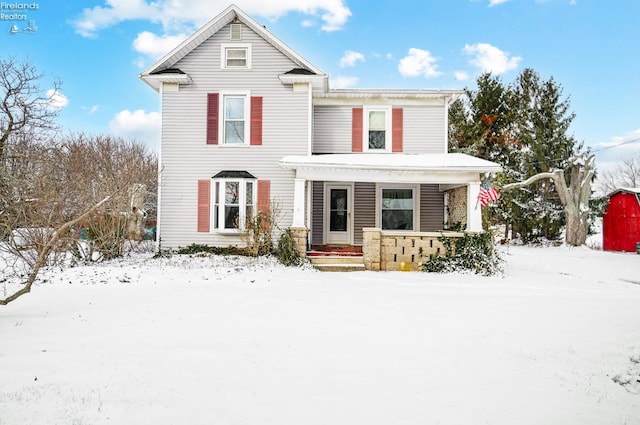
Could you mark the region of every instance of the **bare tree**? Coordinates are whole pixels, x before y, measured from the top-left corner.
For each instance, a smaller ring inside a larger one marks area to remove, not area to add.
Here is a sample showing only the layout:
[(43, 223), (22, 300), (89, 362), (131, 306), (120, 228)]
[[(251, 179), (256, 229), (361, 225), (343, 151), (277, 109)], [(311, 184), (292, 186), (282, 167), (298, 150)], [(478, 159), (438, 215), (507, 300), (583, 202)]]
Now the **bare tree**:
[(56, 121), (59, 111), (55, 104), (55, 97), (59, 95), (61, 84), (58, 80), (53, 83), (53, 88), (43, 95), (39, 82), (45, 75), (38, 72), (34, 66), (25, 61), (20, 62), (12, 58), (4, 60), (0, 58), (0, 164), (4, 164), (6, 157), (6, 148), (12, 136), (22, 134), (29, 134), (31, 138), (39, 137), (57, 128)]
[(594, 156), (582, 154), (569, 159), (569, 184), (565, 177), (565, 170), (558, 170), (536, 174), (524, 181), (508, 184), (502, 187), (503, 191), (518, 189), (542, 179), (549, 179), (553, 181), (565, 213), (566, 224), (565, 239), (568, 245), (579, 246), (585, 243), (589, 227), (589, 201), (591, 193), (591, 184), (595, 173), (594, 164)]
[[(157, 159), (144, 145), (108, 136), (89, 136), (78, 134), (45, 143), (37, 143), (26, 140), (13, 146), (10, 164), (14, 176), (2, 194), (7, 206), (0, 214), (0, 223), (7, 237), (0, 244), (0, 250), (16, 261), (0, 272), (7, 279), (13, 279), (12, 283), (20, 288), (0, 299), (0, 305), (6, 304), (29, 292), (42, 268), (68, 256), (67, 252), (75, 252), (81, 258), (91, 259), (93, 253), (100, 253), (100, 258), (106, 259), (122, 255), (127, 234), (127, 222), (139, 221), (141, 212), (136, 211), (144, 204), (142, 187), (156, 187)], [(78, 241), (82, 228), (92, 233), (86, 241)], [(88, 251), (79, 251), (79, 246), (90, 246)], [(135, 206), (131, 201), (135, 197)]]
[(640, 188), (640, 154), (636, 154), (623, 160), (611, 169), (598, 174), (596, 179), (599, 192), (604, 195), (609, 194), (622, 187), (633, 188)]

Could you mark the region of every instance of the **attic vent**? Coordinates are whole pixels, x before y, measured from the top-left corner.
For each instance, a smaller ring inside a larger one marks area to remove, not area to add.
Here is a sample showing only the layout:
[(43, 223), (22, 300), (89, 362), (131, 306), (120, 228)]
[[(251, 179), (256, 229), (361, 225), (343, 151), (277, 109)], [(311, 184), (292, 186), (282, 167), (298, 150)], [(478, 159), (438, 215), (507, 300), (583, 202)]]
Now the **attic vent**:
[(241, 24), (231, 24), (230, 27), (230, 40), (234, 41), (238, 41), (242, 40), (242, 34), (241, 30), (242, 28)]

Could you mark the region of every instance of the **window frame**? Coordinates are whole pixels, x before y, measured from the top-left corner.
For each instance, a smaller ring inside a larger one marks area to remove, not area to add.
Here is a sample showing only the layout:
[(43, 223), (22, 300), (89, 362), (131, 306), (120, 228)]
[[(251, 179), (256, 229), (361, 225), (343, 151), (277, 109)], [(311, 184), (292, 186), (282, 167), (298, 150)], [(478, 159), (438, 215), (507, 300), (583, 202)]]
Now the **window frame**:
[[(215, 233), (224, 234), (239, 234), (246, 233), (246, 226), (248, 207), (249, 206), (251, 214), (255, 214), (257, 207), (257, 179), (251, 178), (212, 178), (211, 191), (211, 231)], [(239, 227), (234, 227), (228, 228), (225, 226), (226, 222), (225, 211), (227, 205), (225, 197), (226, 191), (226, 183), (232, 183), (234, 182), (238, 183), (238, 195), (239, 203), (230, 205), (237, 205), (239, 209)], [(251, 200), (251, 206), (247, 204), (247, 183), (251, 183), (252, 187)], [(218, 189), (220, 193), (217, 193)]]
[[(221, 43), (221, 69), (241, 70), (246, 69), (251, 69), (252, 61), (251, 59), (252, 55), (252, 47), (250, 43)], [(233, 65), (229, 65), (229, 59), (228, 52), (232, 50), (241, 50), (246, 52), (245, 61), (246, 59), (245, 65), (239, 66)]]
[[(370, 152), (368, 153), (380, 152), (387, 153), (392, 151), (392, 105), (365, 105), (363, 108), (363, 152)], [(369, 145), (369, 135), (370, 129), (369, 116), (370, 112), (385, 112), (385, 147), (380, 149), (370, 148)]]
[[(376, 186), (376, 227), (379, 228), (383, 231), (396, 232), (420, 232), (420, 184), (390, 184), (378, 183)], [(383, 229), (382, 225), (383, 191), (386, 189), (408, 189), (412, 190), (413, 221), (412, 225), (413, 229)]]
[[(219, 111), (218, 142), (219, 146), (234, 147), (250, 146), (250, 139), (251, 135), (250, 131), (251, 127), (251, 93), (248, 91), (221, 91), (219, 94)], [(242, 143), (227, 143), (225, 136), (227, 124), (226, 115), (226, 98), (244, 98), (244, 133), (243, 135), (244, 139)]]

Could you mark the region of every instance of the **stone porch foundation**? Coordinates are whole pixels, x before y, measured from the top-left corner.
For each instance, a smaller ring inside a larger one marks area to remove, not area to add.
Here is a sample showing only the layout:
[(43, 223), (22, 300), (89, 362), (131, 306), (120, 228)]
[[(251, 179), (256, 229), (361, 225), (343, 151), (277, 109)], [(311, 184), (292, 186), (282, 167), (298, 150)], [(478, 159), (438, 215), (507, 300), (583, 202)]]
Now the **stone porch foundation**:
[(363, 228), (363, 258), (366, 269), (376, 271), (380, 270), (389, 271), (416, 271), (420, 269), (421, 264), (433, 255), (445, 255), (445, 248), (438, 238), (442, 236), (455, 237), (462, 237), (465, 233), (451, 232), (415, 232), (409, 233), (405, 232), (383, 231), (378, 228)]

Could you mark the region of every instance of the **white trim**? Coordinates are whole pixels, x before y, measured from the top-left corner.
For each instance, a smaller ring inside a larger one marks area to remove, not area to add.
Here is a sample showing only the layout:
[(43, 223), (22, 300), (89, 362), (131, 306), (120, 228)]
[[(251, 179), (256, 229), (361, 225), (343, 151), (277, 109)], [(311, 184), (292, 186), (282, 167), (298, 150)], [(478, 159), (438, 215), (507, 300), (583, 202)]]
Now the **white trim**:
[[(368, 153), (389, 153), (392, 149), (392, 144), (391, 140), (392, 134), (392, 105), (365, 105), (363, 108), (363, 152)], [(369, 148), (369, 112), (378, 112), (381, 111), (385, 113), (385, 149), (373, 149)]]
[(306, 180), (304, 179), (294, 178), (294, 204), (292, 224), (293, 227), (305, 227), (305, 194)]
[(386, 183), (376, 183), (375, 210), (375, 227), (386, 231), (401, 232), (404, 230), (388, 229), (382, 229), (382, 222), (381, 216), (382, 206), (382, 189), (411, 189), (413, 192), (413, 229), (405, 231), (407, 232), (416, 232), (420, 231), (420, 184), (408, 184)]
[(478, 201), (478, 197), (480, 189), (480, 181), (475, 181), (467, 184), (467, 231), (480, 232), (483, 230), (482, 225), (482, 208)]
[[(218, 136), (218, 146), (233, 147), (246, 146), (250, 146), (250, 112), (251, 92), (246, 90), (237, 90), (233, 91), (229, 90), (219, 91), (219, 106), (218, 111), (219, 115)], [(244, 105), (244, 143), (225, 143), (225, 127), (226, 123), (225, 116), (225, 97), (244, 97), (245, 102)]]
[[(253, 184), (252, 192), (252, 207), (255, 212), (257, 204), (257, 179), (245, 178), (212, 178), (210, 192), (210, 233), (234, 235), (240, 234), (246, 232), (246, 186), (249, 181)], [(240, 182), (238, 194), (239, 202), (238, 206), (239, 210), (240, 224), (240, 228), (227, 228), (224, 226), (225, 222), (225, 184), (228, 182)], [(219, 183), (220, 189), (220, 200), (217, 219), (218, 227), (216, 227), (215, 207), (216, 205), (216, 183)]]
[(257, 22), (235, 5), (231, 5), (194, 33), (175, 48), (138, 76), (155, 90), (159, 90), (157, 86), (149, 77), (154, 73), (170, 68), (212, 36), (228, 24), (238, 19), (244, 24), (288, 57), (301, 68), (306, 68), (319, 75), (326, 75), (322, 71), (290, 48), (284, 43), (271, 34), (265, 27)]
[[(221, 43), (221, 58), (220, 69), (230, 70), (234, 70), (251, 69), (252, 63), (252, 47), (251, 43)], [(228, 66), (227, 50), (246, 50), (246, 66)]]
[[(354, 231), (354, 186), (354, 182), (330, 182), (328, 183), (324, 183), (323, 210), (323, 243), (328, 244), (345, 244), (352, 245), (353, 243)], [(347, 189), (347, 230), (345, 236), (345, 240), (330, 240), (329, 220), (330, 210), (330, 197), (327, 195), (332, 187), (338, 189), (343, 188)]]

